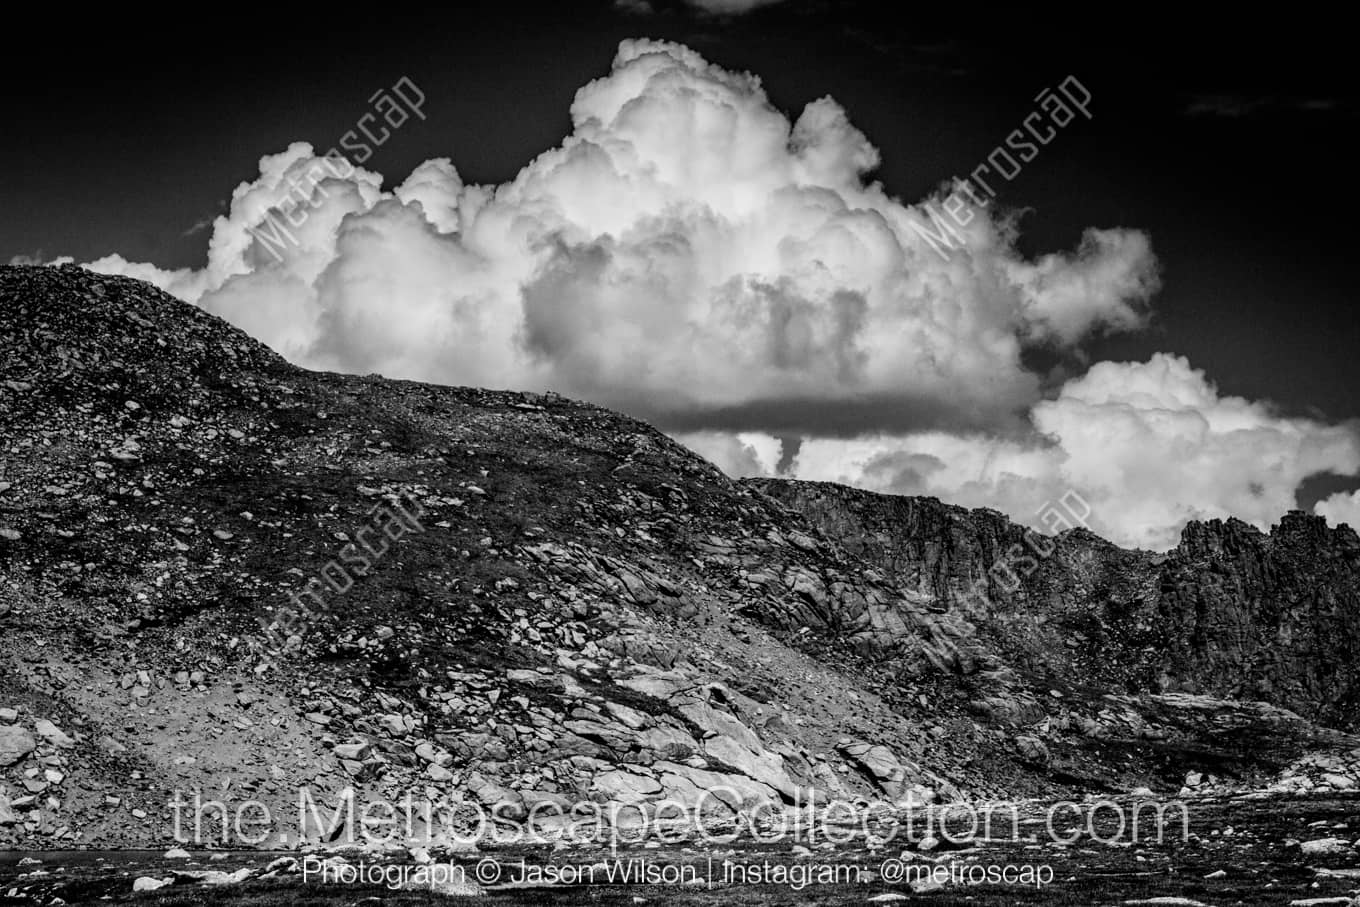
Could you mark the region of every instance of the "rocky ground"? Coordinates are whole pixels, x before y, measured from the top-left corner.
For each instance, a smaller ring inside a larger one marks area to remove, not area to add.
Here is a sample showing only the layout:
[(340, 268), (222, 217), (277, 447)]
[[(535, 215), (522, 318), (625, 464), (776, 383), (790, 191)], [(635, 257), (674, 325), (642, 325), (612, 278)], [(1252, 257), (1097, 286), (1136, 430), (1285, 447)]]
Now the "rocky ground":
[[(1223, 794), (1258, 788), (1336, 796), (1360, 779), (1360, 740), (1353, 736), (1355, 664), (1336, 654), (1355, 620), (1353, 547), (1326, 535), (1326, 575), (1279, 579), (1290, 565), (1244, 533), (1193, 548), (1195, 569), (1213, 569), (1220, 602), (1243, 576), (1266, 577), (1235, 641), (1177, 655), (1167, 682), (1148, 682), (1154, 638), (1117, 644), (1117, 683), (1086, 669), (1063, 637), (1069, 626), (1041, 609), (1025, 624), (1019, 600), (979, 619), (919, 574), (768, 483), (736, 482), (648, 425), (564, 398), (300, 371), (225, 323), (136, 281), (65, 268), (0, 268), (0, 790), (0, 848), (167, 847), (175, 843), (173, 797), (180, 794), (292, 812), (301, 788), (329, 809), (348, 788), (367, 798), (456, 798), (522, 816), (541, 804), (683, 802), (719, 822), (744, 809), (837, 798), (915, 804), (1129, 792)], [(1207, 664), (1233, 663), (1263, 624), (1311, 643), (1289, 657), (1318, 660), (1297, 676), (1276, 670), (1217, 684)], [(269, 849), (318, 844), (328, 830), (281, 822), (256, 843)], [(1106, 577), (1142, 553), (1115, 553), (1098, 571), (1084, 548), (1077, 560)], [(240, 845), (240, 835), (206, 827), (195, 844)], [(1278, 617), (1300, 601), (1317, 625)], [(1108, 584), (1086, 583), (1082, 603), (1107, 596)], [(1132, 625), (1114, 619), (1085, 628), (1094, 635)], [(1227, 617), (1181, 635), (1200, 642)], [(1165, 611), (1188, 598), (1143, 597)], [(439, 847), (442, 824), (416, 830)], [(1148, 585), (1140, 566), (1127, 582)]]
[[(496, 847), (431, 858), (460, 867), (453, 881), (435, 885), (393, 875), (393, 884), (353, 882), (303, 869), (304, 862), (414, 870), (417, 865), (405, 856), (328, 851), (315, 857), (260, 854), (65, 853), (0, 859), (0, 904), (104, 902), (170, 905), (404, 904), (448, 903), (448, 896), (479, 896), (501, 904), (806, 904), (925, 903), (937, 905), (1197, 905), (1296, 905), (1300, 907), (1351, 907), (1360, 902), (1360, 856), (1353, 843), (1360, 830), (1360, 801), (1353, 795), (1198, 797), (1188, 801), (1188, 834), (1169, 832), (1161, 842), (1149, 833), (1120, 832), (1106, 813), (1088, 827), (1082, 822), (1055, 822), (1061, 843), (1047, 838), (1042, 804), (1025, 804), (1017, 831), (963, 843), (917, 840), (876, 845), (859, 836), (839, 845), (761, 844), (742, 839), (718, 849), (654, 841), (613, 851), (597, 848)], [(968, 869), (993, 866), (1045, 868), (1046, 884), (966, 884)], [(554, 885), (523, 871), (519, 866), (594, 869), (593, 877)], [(645, 862), (674, 871), (674, 876), (653, 885), (606, 875)], [(776, 868), (790, 874), (773, 883), (752, 883), (749, 867)], [(939, 871), (939, 880), (899, 879), (903, 865)], [(817, 868), (830, 865), (849, 870), (841, 881), (815, 882)], [(487, 863), (501, 867), (500, 881), (491, 883)], [(748, 867), (744, 877), (724, 864)]]

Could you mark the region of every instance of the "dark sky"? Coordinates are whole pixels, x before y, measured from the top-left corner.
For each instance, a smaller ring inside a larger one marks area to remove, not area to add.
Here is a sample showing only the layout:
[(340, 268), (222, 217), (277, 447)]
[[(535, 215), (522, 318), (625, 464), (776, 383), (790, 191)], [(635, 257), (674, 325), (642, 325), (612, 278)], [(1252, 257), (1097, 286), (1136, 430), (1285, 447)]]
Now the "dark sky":
[(776, 105), (793, 114), (814, 97), (832, 94), (883, 153), (878, 176), (890, 191), (912, 202), (949, 176), (967, 174), (1033, 107), (1035, 94), (1072, 73), (1094, 92), (1093, 119), (1067, 130), (1002, 191), (1002, 203), (1025, 209), (1022, 246), (1028, 254), (1072, 248), (1086, 226), (1138, 228), (1149, 232), (1164, 276), (1152, 330), (1095, 343), (1092, 358), (1144, 359), (1156, 350), (1185, 354), (1227, 393), (1274, 400), (1288, 413), (1360, 418), (1360, 328), (1349, 271), (1360, 190), (1351, 170), (1357, 112), (1350, 30), (1338, 21), (1270, 22), (1231, 28), (1176, 19), (999, 21), (978, 10), (930, 24), (900, 13), (908, 5), (792, 0), (735, 18), (704, 17), (681, 5), (658, 2), (653, 15), (630, 15), (601, 2), (462, 4), (443, 12), (342, 22), (303, 7), (261, 12), (154, 25), (126, 17), (70, 24), (12, 22), (2, 69), (6, 113), (0, 157), (0, 262), (20, 255), (71, 255), (82, 262), (114, 251), (166, 267), (203, 264), (208, 232), (194, 226), (223, 211), (232, 187), (255, 175), (257, 158), (303, 138), (324, 149), (353, 125), (375, 88), (409, 75), (427, 94), (427, 121), (404, 129), (367, 163), (394, 183), (427, 157), (450, 156), (468, 181), (504, 181), (568, 132), (567, 110), (576, 87), (606, 72), (620, 38), (646, 36), (684, 41), (719, 65), (758, 73)]

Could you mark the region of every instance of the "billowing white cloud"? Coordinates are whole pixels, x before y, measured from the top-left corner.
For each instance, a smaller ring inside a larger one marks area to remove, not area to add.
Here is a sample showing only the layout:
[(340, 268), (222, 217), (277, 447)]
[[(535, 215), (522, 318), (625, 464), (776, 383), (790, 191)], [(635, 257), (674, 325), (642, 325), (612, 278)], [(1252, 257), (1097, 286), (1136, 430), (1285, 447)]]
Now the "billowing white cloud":
[[(1090, 229), (1077, 250), (1027, 260), (1016, 251), (1014, 225), (978, 209), (941, 249), (936, 213), (950, 188), (917, 205), (904, 204), (867, 179), (880, 154), (830, 97), (811, 102), (793, 122), (770, 104), (757, 76), (723, 70), (677, 43), (623, 41), (608, 75), (580, 88), (571, 107), (572, 133), (501, 186), (466, 185), (449, 159), (428, 160), (390, 191), (380, 174), (318, 155), (303, 142), (261, 159), (258, 177), (237, 187), (227, 213), (214, 221), (206, 267), (172, 272), (109, 255), (89, 267), (140, 277), (229, 320), (304, 366), (445, 383), (558, 391), (649, 417), (736, 474), (767, 472), (792, 460), (798, 474), (997, 507), (1021, 519), (1070, 485), (1092, 500), (1097, 527), (1121, 541), (1161, 547), (1190, 517), (1234, 514), (1261, 523), (1288, 508), (1297, 482), (1312, 471), (1356, 469), (1351, 435), (1317, 423), (1277, 418), (1260, 404), (1220, 396), (1182, 360), (1161, 356), (1144, 365), (1100, 364), (1048, 402), (1020, 355), (1028, 342), (1072, 350), (1093, 333), (1141, 326), (1158, 277), (1147, 236), (1129, 229)], [(806, 439), (795, 459), (774, 437)], [(733, 13), (754, 3), (706, 3)]]
[(739, 478), (774, 475), (777, 470), (782, 452), (781, 442), (772, 436), (761, 433), (736, 433), (712, 431), (675, 434), (675, 439), (707, 459), (729, 476)]
[(813, 101), (793, 123), (770, 104), (757, 77), (720, 69), (682, 45), (626, 40), (608, 75), (581, 88), (571, 106), (572, 133), (502, 186), (466, 186), (449, 160), (429, 160), (388, 193), (379, 174), (318, 158), (306, 143), (260, 160), (260, 177), (236, 188), (229, 212), (215, 221), (206, 269), (173, 273), (109, 256), (91, 267), (143, 277), (237, 324), (303, 365), (452, 383), (559, 390), (689, 429), (737, 427), (820, 430), (836, 402), (837, 433), (924, 424), (991, 426), (1013, 419), (1039, 398), (1039, 380), (1020, 363), (1023, 342), (1041, 335), (1072, 345), (1092, 330), (1133, 326), (1155, 283), (1155, 265), (1145, 236), (1129, 230), (1092, 230), (1076, 253), (1027, 262), (1013, 249), (1011, 231), (977, 215), (947, 255), (926, 237), (934, 228), (923, 208), (905, 205), (865, 178), (880, 155), (830, 98)]
[(1295, 492), (1304, 478), (1327, 471), (1345, 475), (1360, 470), (1360, 439), (1350, 426), (1330, 426), (1315, 420), (1279, 416), (1266, 404), (1221, 394), (1182, 357), (1156, 353), (1147, 363), (1097, 363), (1086, 375), (1065, 384), (1055, 399), (1039, 402), (1030, 412), (1039, 440), (1019, 441), (936, 432), (845, 440), (811, 439), (804, 441), (791, 473), (800, 478), (835, 481), (888, 492), (932, 495), (971, 507), (993, 507), (1039, 529), (1051, 523), (1044, 508), (1074, 491), (1091, 510), (1086, 520), (1092, 530), (1122, 545), (1162, 550), (1174, 546), (1186, 521), (1236, 516), (1265, 530), (1295, 504)]
[(1349, 493), (1339, 492), (1317, 502), (1314, 506), (1314, 513), (1326, 518), (1331, 525), (1336, 526), (1346, 524), (1360, 533), (1360, 489)]
[(1018, 262), (1012, 266), (1011, 278), (1021, 286), (1027, 313), (1038, 334), (1052, 337), (1066, 344), (1076, 343), (1095, 326), (1116, 330), (1131, 330), (1144, 326), (1148, 314), (1147, 301), (1158, 285), (1155, 269), (1141, 265), (1152, 260), (1148, 238), (1142, 233), (1118, 230), (1087, 230), (1075, 255), (1051, 254), (1034, 263)]

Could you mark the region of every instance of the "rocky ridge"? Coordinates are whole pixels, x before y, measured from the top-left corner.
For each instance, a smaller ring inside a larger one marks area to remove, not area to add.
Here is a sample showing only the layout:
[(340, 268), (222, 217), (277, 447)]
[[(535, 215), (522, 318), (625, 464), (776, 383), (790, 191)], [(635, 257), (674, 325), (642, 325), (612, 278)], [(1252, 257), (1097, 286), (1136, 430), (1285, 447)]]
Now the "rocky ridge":
[(1267, 534), (1239, 520), (1188, 523), (1179, 546), (1163, 554), (1121, 549), (1078, 527), (1049, 538), (1017, 525), (995, 511), (952, 507), (932, 498), (893, 497), (826, 483), (755, 481), (753, 486), (791, 507), (889, 577), (966, 618), (1016, 667), (1031, 673), (1088, 678), (1112, 691), (1131, 693), (1185, 692), (1224, 698), (1269, 701), (1327, 726), (1353, 730), (1360, 726), (1360, 675), (1354, 656), (1360, 645), (1360, 538), (1350, 526), (1329, 527), (1324, 519), (1297, 511), (1289, 513)]
[[(1260, 786), (1297, 776), (1319, 786), (1360, 773), (1358, 740), (1278, 707), (1177, 690), (1081, 687), (1034, 671), (1032, 636), (1012, 639), (952, 614), (936, 589), (904, 581), (900, 571), (816, 515), (782, 505), (774, 488), (734, 481), (644, 423), (564, 398), (301, 371), (225, 323), (136, 281), (63, 268), (0, 268), (0, 739), (0, 844), (31, 847), (160, 842), (172, 837), (175, 792), (292, 810), (302, 788), (329, 808), (349, 789), (369, 798), (456, 797), (525, 815), (538, 804), (630, 804), (671, 797), (723, 816), (749, 805), (860, 797), (906, 803), (1152, 787), (1175, 792), (1194, 771), (1203, 785)], [(284, 847), (326, 837), (325, 828), (279, 827), (258, 843)]]

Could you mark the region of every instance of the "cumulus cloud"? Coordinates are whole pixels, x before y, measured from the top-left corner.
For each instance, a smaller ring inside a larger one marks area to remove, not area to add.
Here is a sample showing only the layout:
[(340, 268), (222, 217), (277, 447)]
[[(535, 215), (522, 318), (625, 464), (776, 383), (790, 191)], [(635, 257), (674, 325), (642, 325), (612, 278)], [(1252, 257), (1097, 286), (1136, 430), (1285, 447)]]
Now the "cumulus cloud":
[[(768, 473), (782, 465), (801, 475), (996, 506), (1018, 517), (1068, 484), (1090, 492), (1104, 530), (1120, 540), (1161, 546), (1185, 518), (1232, 513), (1258, 521), (1291, 505), (1294, 483), (1311, 469), (1354, 470), (1348, 439), (1320, 424), (1276, 418), (1260, 405), (1220, 396), (1183, 361), (1166, 356), (1141, 365), (1102, 364), (1046, 402), (1021, 356), (1029, 343), (1073, 351), (1092, 334), (1137, 328), (1145, 321), (1158, 276), (1148, 238), (1134, 229), (1092, 228), (1076, 249), (1029, 260), (1016, 251), (1014, 225), (979, 210), (942, 255), (931, 216), (951, 187), (915, 205), (899, 201), (870, 179), (880, 153), (832, 98), (819, 98), (791, 119), (770, 103), (757, 76), (721, 69), (678, 43), (623, 41), (609, 73), (579, 89), (571, 105), (571, 133), (501, 186), (466, 185), (451, 160), (427, 160), (391, 190), (382, 176), (298, 143), (260, 160), (259, 176), (235, 188), (227, 213), (213, 223), (206, 267), (171, 272), (111, 255), (88, 267), (143, 278), (236, 324), (303, 366), (455, 384), (556, 391), (629, 411), (675, 432), (734, 474)], [(709, 9), (739, 12), (756, 4), (705, 0)]]
[(1360, 532), (1360, 490), (1348, 493), (1339, 492), (1317, 502), (1314, 506), (1314, 513), (1326, 518), (1331, 525), (1336, 526), (1346, 524)]
[(1360, 440), (1353, 428), (1278, 415), (1266, 404), (1223, 395), (1182, 357), (1158, 353), (1145, 363), (1098, 362), (1085, 376), (1066, 383), (1055, 398), (1037, 403), (1030, 415), (1039, 437), (1029, 442), (935, 432), (845, 440), (809, 439), (804, 442), (792, 472), (802, 478), (837, 481), (888, 492), (933, 495), (964, 505), (993, 507), (1037, 528), (1046, 528), (1044, 509), (1074, 490), (1092, 509), (1087, 521), (1091, 529), (1123, 545), (1163, 550), (1175, 544), (1186, 521), (1234, 516), (1266, 529), (1295, 504), (1295, 491), (1305, 478), (1323, 472), (1353, 473), (1360, 469)]
[(677, 433), (674, 438), (707, 459), (729, 476), (740, 478), (773, 475), (779, 468), (783, 449), (780, 440), (770, 435), (753, 432), (736, 433), (708, 431), (689, 433)]
[(1012, 265), (1011, 277), (1021, 288), (1023, 303), (1036, 333), (1072, 345), (1094, 328), (1109, 330), (1132, 330), (1145, 326), (1149, 313), (1148, 301), (1159, 285), (1147, 235), (1131, 231), (1090, 229), (1085, 232), (1080, 246), (1074, 255), (1051, 254), (1034, 263), (1017, 262)]
[(832, 99), (815, 100), (793, 122), (769, 103), (758, 77), (719, 69), (680, 44), (623, 41), (610, 73), (580, 89), (571, 108), (572, 133), (503, 186), (466, 186), (449, 160), (427, 161), (390, 192), (379, 174), (327, 161), (302, 142), (261, 160), (259, 177), (236, 188), (228, 213), (215, 222), (205, 269), (171, 272), (109, 256), (91, 267), (143, 277), (232, 321), (304, 365), (443, 382), (559, 390), (692, 430), (720, 428), (821, 431), (835, 403), (838, 434), (885, 428), (909, 412), (913, 424), (995, 426), (1037, 401), (1040, 382), (1020, 362), (1024, 342), (1039, 334), (1073, 345), (1094, 330), (1133, 326), (1153, 286), (1155, 265), (1146, 237), (1132, 230), (1093, 230), (1075, 253), (1027, 262), (1015, 251), (1009, 231), (979, 215), (946, 257), (924, 237), (931, 225), (922, 207), (903, 204), (867, 178), (880, 154)]

